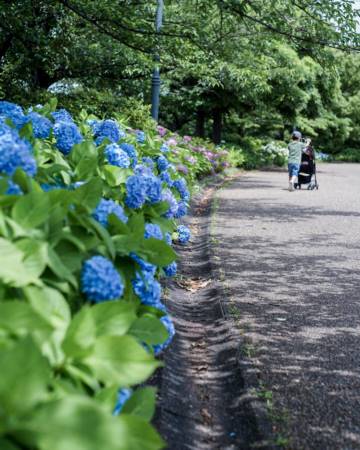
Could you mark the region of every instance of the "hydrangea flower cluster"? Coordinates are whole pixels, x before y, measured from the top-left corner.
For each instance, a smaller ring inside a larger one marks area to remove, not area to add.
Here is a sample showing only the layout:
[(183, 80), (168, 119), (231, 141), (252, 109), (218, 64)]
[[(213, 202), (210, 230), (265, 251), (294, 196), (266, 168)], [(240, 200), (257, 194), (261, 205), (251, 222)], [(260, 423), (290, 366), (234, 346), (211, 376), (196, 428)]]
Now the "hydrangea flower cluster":
[(114, 417), (120, 414), (125, 404), (129, 399), (133, 393), (132, 389), (127, 388), (123, 388), (118, 391), (118, 392), (116, 404), (113, 413)]
[(32, 124), (34, 136), (37, 138), (44, 139), (48, 138), (52, 129), (53, 125), (51, 121), (37, 112), (31, 112), (27, 115)]
[(58, 110), (51, 113), (51, 114), (55, 122), (55, 123), (60, 122), (74, 122), (72, 117), (70, 113), (65, 109), (60, 109)]
[(9, 119), (17, 129), (21, 129), (29, 120), (27, 116), (24, 114), (23, 110), (20, 106), (10, 102), (4, 101), (0, 101), (0, 117), (3, 117), (5, 119)]
[(82, 142), (83, 138), (78, 128), (74, 123), (69, 121), (67, 122), (60, 121), (55, 123), (54, 128), (54, 133), (56, 140), (56, 146), (63, 154), (68, 155), (71, 151), (73, 146)]
[(163, 235), (161, 229), (159, 225), (150, 223), (147, 223), (145, 226), (145, 232), (144, 236), (146, 239), (153, 238), (161, 240), (163, 239)]
[(181, 218), (187, 215), (188, 210), (187, 205), (184, 201), (180, 201), (179, 203), (178, 201), (178, 206), (177, 211), (174, 217), (177, 218)]
[(160, 148), (160, 151), (164, 153), (168, 153), (170, 150), (167, 144), (165, 143), (163, 143)]
[(167, 330), (169, 336), (167, 340), (162, 344), (153, 346), (155, 355), (157, 355), (167, 348), (173, 339), (175, 334), (175, 328), (170, 316), (166, 315), (159, 320), (163, 323), (163, 324)]
[(81, 290), (89, 300), (96, 302), (100, 302), (108, 300), (112, 300), (120, 298), (123, 294), (124, 289), (124, 285), (118, 272), (111, 261), (102, 256), (94, 256), (84, 262), (81, 275)]
[(178, 204), (176, 199), (173, 194), (169, 189), (165, 189), (162, 194), (162, 201), (164, 201), (168, 203), (169, 204), (169, 208), (165, 214), (164, 215), (165, 218), (173, 218), (176, 216), (178, 209)]
[(172, 187), (173, 185), (173, 181), (171, 177), (171, 176), (168, 171), (164, 171), (160, 173), (159, 178), (160, 178), (162, 182), (166, 183), (168, 187)]
[(162, 310), (166, 310), (164, 306), (161, 302), (161, 287), (159, 282), (155, 279), (153, 271), (141, 270), (140, 272), (136, 272), (135, 278), (132, 281), (133, 288), (135, 293), (140, 299), (143, 304)]
[(185, 244), (189, 241), (191, 237), (191, 233), (189, 229), (189, 228), (184, 225), (180, 225), (177, 227), (178, 239), (179, 243), (184, 244)]
[(157, 166), (159, 171), (161, 172), (167, 170), (170, 164), (165, 156), (159, 156), (157, 160)]
[(136, 139), (138, 143), (143, 144), (145, 142), (146, 138), (146, 136), (144, 132), (140, 130), (137, 130), (136, 133)]
[(187, 184), (184, 178), (179, 178), (181, 179), (178, 179), (173, 182), (173, 186), (179, 193), (182, 200), (186, 202), (189, 202), (190, 198), (190, 194), (187, 187)]
[(121, 143), (120, 145), (121, 149), (125, 151), (127, 153), (131, 160), (131, 167), (134, 168), (138, 162), (137, 155), (135, 148), (132, 144), (125, 143)]
[(118, 145), (118, 144), (114, 143), (106, 146), (105, 151), (105, 155), (109, 164), (122, 168), (129, 168), (131, 163), (130, 158), (126, 152)]
[(125, 214), (124, 210), (121, 205), (110, 199), (111, 200), (102, 199), (99, 203), (95, 209), (92, 214), (95, 219), (105, 227), (109, 226), (108, 225), (108, 217), (110, 214), (114, 214), (123, 222), (127, 224), (128, 218)]
[(111, 143), (116, 143), (122, 138), (126, 135), (124, 131), (120, 129), (119, 125), (114, 119), (108, 119), (96, 124), (96, 125), (93, 129), (95, 133), (96, 143), (98, 146), (102, 143), (104, 139), (108, 139)]
[(37, 171), (37, 167), (35, 159), (32, 153), (31, 145), (26, 141), (18, 136), (15, 130), (10, 130), (0, 135), (0, 173), (12, 176), (18, 167), (20, 168), (30, 176), (34, 176)]
[(164, 271), (167, 277), (172, 277), (176, 275), (177, 271), (177, 263), (174, 261), (169, 265), (163, 268)]

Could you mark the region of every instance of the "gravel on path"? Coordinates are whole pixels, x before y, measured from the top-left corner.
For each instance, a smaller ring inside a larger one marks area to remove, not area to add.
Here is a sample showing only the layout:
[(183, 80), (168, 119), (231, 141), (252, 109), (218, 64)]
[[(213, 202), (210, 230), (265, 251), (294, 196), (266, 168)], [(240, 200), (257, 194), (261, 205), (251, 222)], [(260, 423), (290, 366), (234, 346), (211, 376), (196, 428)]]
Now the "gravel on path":
[(260, 381), (259, 388), (272, 393), (271, 415), (282, 438), (287, 449), (340, 450), (360, 449), (360, 193), (360, 164), (320, 164), (318, 172), (319, 190), (288, 192), (286, 172), (253, 172), (244, 175), (218, 193), (216, 223), (213, 231), (216, 242), (215, 254), (221, 265), (228, 295), (228, 307), (237, 323), (233, 332), (242, 343), (243, 374), (246, 379), (256, 374)]

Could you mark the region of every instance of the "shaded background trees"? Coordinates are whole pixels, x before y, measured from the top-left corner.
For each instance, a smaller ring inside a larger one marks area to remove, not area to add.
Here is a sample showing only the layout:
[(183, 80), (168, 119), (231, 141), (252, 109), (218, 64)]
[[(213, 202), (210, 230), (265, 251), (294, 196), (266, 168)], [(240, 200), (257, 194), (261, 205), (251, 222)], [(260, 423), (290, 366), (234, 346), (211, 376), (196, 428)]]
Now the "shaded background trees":
[(317, 146), (329, 152), (360, 147), (359, 69), (359, 37), (356, 31), (357, 12), (351, 0), (339, 2), (324, 0), (318, 2), (277, 0), (271, 2), (238, 0), (165, 0), (164, 26), (159, 39), (154, 32), (155, 1), (36, 0), (8, 1), (0, 0), (0, 97), (26, 104), (43, 101), (55, 93), (63, 105), (75, 112), (87, 107), (99, 115), (122, 109), (138, 111), (139, 120), (147, 114), (140, 102), (149, 102), (154, 47), (161, 49), (162, 77), (160, 122), (173, 129), (209, 137), (216, 142), (223, 140), (240, 144), (250, 137), (265, 139), (286, 139), (295, 126), (316, 139)]

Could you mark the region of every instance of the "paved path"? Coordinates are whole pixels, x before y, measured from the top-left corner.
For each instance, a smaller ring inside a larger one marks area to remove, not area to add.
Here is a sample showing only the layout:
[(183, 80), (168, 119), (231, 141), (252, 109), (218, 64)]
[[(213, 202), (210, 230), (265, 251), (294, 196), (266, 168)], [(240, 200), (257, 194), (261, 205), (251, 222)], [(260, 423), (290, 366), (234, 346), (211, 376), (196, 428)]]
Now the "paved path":
[(282, 433), (289, 432), (290, 442), (287, 447), (291, 449), (337, 450), (360, 449), (360, 165), (324, 165), (319, 166), (319, 191), (287, 192), (286, 174), (278, 172), (255, 172), (246, 174), (218, 193), (219, 202), (214, 233), (218, 240), (217, 253), (222, 260), (232, 311), (242, 334), (249, 343), (245, 349), (252, 361), (251, 370), (258, 370), (264, 387), (273, 392), (274, 414), (283, 420)]

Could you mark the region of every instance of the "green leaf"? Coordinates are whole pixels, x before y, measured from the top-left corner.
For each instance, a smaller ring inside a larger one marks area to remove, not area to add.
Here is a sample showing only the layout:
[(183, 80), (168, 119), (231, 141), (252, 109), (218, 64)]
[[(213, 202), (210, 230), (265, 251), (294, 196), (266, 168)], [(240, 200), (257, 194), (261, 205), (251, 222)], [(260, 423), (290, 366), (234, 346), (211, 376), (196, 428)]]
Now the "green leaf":
[(70, 154), (70, 160), (76, 164), (75, 173), (78, 179), (85, 180), (92, 176), (95, 172), (98, 165), (98, 155), (97, 150), (94, 144), (90, 141), (85, 141), (81, 143), (74, 145)]
[(141, 247), (139, 251), (139, 256), (145, 257), (147, 261), (157, 266), (164, 267), (172, 263), (177, 257), (175, 251), (164, 241), (153, 238), (150, 238), (143, 241)]
[(120, 235), (126, 235), (130, 234), (130, 230), (128, 226), (114, 214), (110, 214), (108, 217), (108, 228), (111, 235), (116, 235), (114, 234)]
[(132, 174), (132, 170), (130, 169), (126, 169), (111, 165), (107, 165), (103, 166), (103, 171), (105, 178), (106, 182), (112, 187), (115, 187), (125, 183), (128, 177)]
[(149, 345), (153, 345), (160, 344), (164, 343), (168, 338), (168, 333), (165, 327), (159, 319), (152, 317), (148, 317), (144, 316), (139, 318), (134, 322), (129, 331), (129, 334), (135, 337), (141, 341)]
[(140, 417), (147, 421), (151, 421), (155, 413), (156, 395), (156, 388), (150, 387), (146, 387), (144, 388), (140, 388), (136, 390), (125, 404), (122, 410), (122, 414), (129, 414)]
[(126, 387), (143, 382), (153, 373), (156, 368), (161, 366), (162, 364), (154, 359), (135, 339), (129, 336), (102, 336), (96, 340), (93, 352), (84, 361), (93, 371), (97, 378), (108, 386), (115, 384)]
[(44, 319), (27, 303), (15, 300), (10, 301), (0, 302), (0, 328), (16, 336), (20, 336), (34, 333), (37, 337), (44, 338), (48, 337), (52, 333), (53, 329), (48, 322)]
[(47, 258), (48, 252), (47, 243), (43, 242), (33, 239), (22, 239), (16, 242), (16, 247), (20, 249), (24, 254), (24, 258), (23, 263), (29, 273), (35, 277), (39, 277), (45, 269), (47, 264), (48, 256)]
[(61, 330), (65, 330), (70, 322), (71, 316), (69, 307), (66, 301), (59, 291), (45, 286), (42, 289), (34, 286), (29, 286), (24, 289), (24, 294), (34, 309), (55, 328)]
[(121, 450), (159, 450), (165, 446), (163, 441), (153, 427), (139, 417), (122, 415), (118, 417), (112, 417), (105, 408), (100, 405), (94, 400), (85, 397), (75, 396), (70, 396), (63, 399), (49, 402), (36, 410), (26, 426), (33, 435), (36, 443), (35, 447), (41, 450)]
[(96, 331), (94, 319), (92, 315), (90, 307), (84, 306), (73, 318), (66, 334), (62, 347), (67, 356), (77, 358), (86, 356), (91, 351), (96, 339)]
[(29, 229), (37, 227), (44, 223), (51, 215), (51, 204), (47, 193), (33, 191), (19, 198), (12, 209), (12, 218), (16, 221), (23, 227)]
[(88, 208), (92, 210), (96, 208), (101, 198), (102, 194), (102, 182), (100, 178), (93, 178), (92, 180), (76, 189), (73, 196), (74, 202), (80, 205)]
[(50, 373), (48, 364), (46, 360), (41, 354), (38, 348), (30, 337), (28, 337), (17, 342), (11, 346), (5, 349), (0, 349), (0, 365), (2, 369), (0, 380), (0, 403), (3, 411), (4, 409), (7, 415), (17, 415), (33, 407), (37, 403), (43, 400), (47, 397), (48, 385), (50, 378)]
[(48, 246), (48, 265), (51, 269), (53, 273), (59, 277), (60, 279), (65, 280), (72, 284), (76, 289), (78, 285), (76, 279), (62, 261), (58, 254), (55, 250)]
[(115, 247), (110, 235), (108, 231), (99, 223), (94, 219), (89, 217), (88, 221), (92, 226), (98, 235), (103, 241), (112, 259), (116, 258), (115, 257)]
[(114, 411), (114, 406), (116, 405), (117, 395), (119, 390), (119, 386), (112, 386), (110, 387), (101, 389), (99, 392), (97, 392), (94, 398), (98, 403), (107, 409), (110, 414)]
[(28, 271), (23, 262), (24, 254), (12, 243), (0, 237), (0, 279), (5, 283), (16, 287), (20, 287), (32, 283), (39, 284), (39, 280), (33, 274)]
[(11, 442), (6, 439), (4, 439), (0, 438), (0, 446), (1, 450), (21, 450), (21, 448)]
[(121, 301), (107, 301), (93, 306), (91, 309), (91, 313), (93, 317), (96, 328), (96, 336), (111, 335), (124, 335), (129, 329), (137, 318), (136, 313), (136, 308), (134, 304)]

